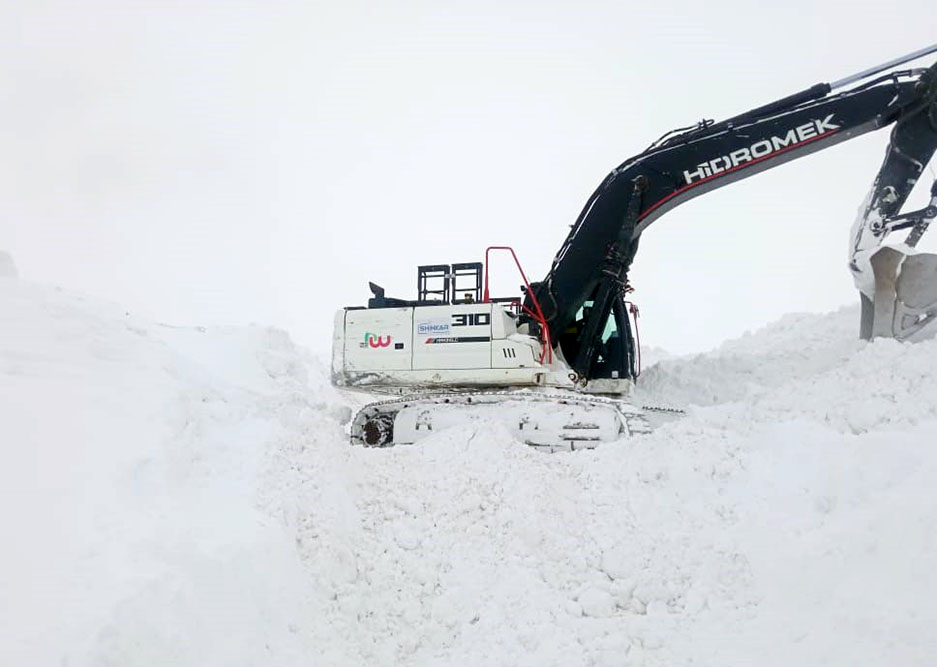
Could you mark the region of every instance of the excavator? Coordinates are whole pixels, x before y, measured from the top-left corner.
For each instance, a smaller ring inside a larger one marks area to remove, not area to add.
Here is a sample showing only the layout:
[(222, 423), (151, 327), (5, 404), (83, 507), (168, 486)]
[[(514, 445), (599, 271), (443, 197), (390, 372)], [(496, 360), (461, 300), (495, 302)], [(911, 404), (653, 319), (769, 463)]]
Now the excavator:
[[(639, 372), (640, 347), (635, 340), (637, 310), (630, 301), (629, 270), (642, 234), (658, 218), (688, 199), (875, 130), (892, 127), (885, 158), (851, 229), (848, 266), (861, 297), (860, 337), (913, 341), (937, 334), (937, 255), (918, 251), (915, 247), (937, 214), (937, 181), (931, 186), (929, 204), (920, 210), (900, 212), (937, 148), (937, 62), (928, 67), (898, 69), (937, 52), (936, 44), (831, 83), (822, 83), (717, 123), (710, 119), (666, 133), (649, 147), (612, 170), (587, 201), (542, 281), (530, 283), (511, 247), (488, 247), (484, 261), (418, 266), (416, 300), (393, 298), (373, 282), (367, 307), (344, 307), (335, 316), (332, 356), (332, 382), (339, 387), (390, 396), (360, 408), (350, 424), (351, 443), (379, 447), (413, 443), (451, 426), (479, 420), (501, 421), (520, 441), (547, 451), (577, 450), (649, 431), (647, 413), (629, 402)], [(492, 255), (511, 255), (523, 283), (520, 295), (492, 296), (488, 269)], [(907, 230), (905, 241), (882, 245), (890, 233)]]

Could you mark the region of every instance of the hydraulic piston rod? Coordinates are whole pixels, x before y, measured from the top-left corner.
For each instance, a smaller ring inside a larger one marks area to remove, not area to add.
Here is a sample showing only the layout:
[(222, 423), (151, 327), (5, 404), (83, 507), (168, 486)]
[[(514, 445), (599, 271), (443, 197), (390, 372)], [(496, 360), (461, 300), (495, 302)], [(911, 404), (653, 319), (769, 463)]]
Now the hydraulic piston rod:
[(829, 86), (833, 90), (849, 85), (855, 82), (869, 77), (897, 66), (928, 55), (937, 52), (937, 43), (900, 57), (894, 59), (834, 82)]
[(744, 113), (717, 124), (716, 128), (726, 125), (736, 125), (757, 118), (780, 112), (811, 101), (823, 98), (834, 90), (838, 89), (905, 63), (928, 55), (937, 52), (937, 43), (844, 78), (832, 83), (818, 83), (808, 88), (773, 102)]

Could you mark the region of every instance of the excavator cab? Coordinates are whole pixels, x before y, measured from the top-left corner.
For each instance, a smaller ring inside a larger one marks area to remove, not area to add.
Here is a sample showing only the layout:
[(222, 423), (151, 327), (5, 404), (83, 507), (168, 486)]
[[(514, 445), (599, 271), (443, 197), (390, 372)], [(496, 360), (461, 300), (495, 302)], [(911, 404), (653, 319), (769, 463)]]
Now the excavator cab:
[[(619, 298), (614, 301), (611, 309), (607, 315), (596, 344), (596, 348), (589, 376), (589, 380), (602, 379), (619, 380), (637, 377), (635, 342), (629, 317), (627, 305), (623, 299)], [(581, 306), (574, 321), (560, 334), (558, 342), (565, 359), (576, 359), (579, 354), (587, 321), (593, 313), (594, 301), (590, 299)]]

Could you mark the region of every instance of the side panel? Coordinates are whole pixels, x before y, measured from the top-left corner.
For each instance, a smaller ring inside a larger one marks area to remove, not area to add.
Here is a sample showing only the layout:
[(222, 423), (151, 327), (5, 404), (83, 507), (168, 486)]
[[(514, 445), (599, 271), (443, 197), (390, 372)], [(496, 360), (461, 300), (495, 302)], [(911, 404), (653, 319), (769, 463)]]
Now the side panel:
[(528, 336), (519, 336), (515, 319), (506, 312), (503, 307), (493, 304), (492, 316), (491, 368), (518, 368), (540, 366), (534, 359), (533, 347), (526, 343)]
[(383, 308), (379, 309), (351, 310), (345, 312), (344, 364), (347, 371), (365, 371), (410, 370), (412, 366), (412, 344), (413, 308)]
[(345, 385), (365, 390), (369, 388), (393, 388), (414, 387), (424, 388), (482, 387), (503, 386), (507, 387), (540, 386), (570, 387), (570, 382), (559, 380), (551, 376), (543, 366), (526, 368), (512, 368), (494, 369), (490, 368), (456, 369), (397, 370), (380, 372), (370, 371), (355, 371), (347, 373), (344, 378)]
[(491, 368), (523, 368), (540, 367), (539, 363), (535, 357), (533, 348), (528, 344), (514, 340), (496, 340), (492, 342), (491, 359)]
[(419, 307), (415, 311), (413, 321), (413, 370), (476, 369), (491, 368), (492, 303), (475, 303), (444, 306)]

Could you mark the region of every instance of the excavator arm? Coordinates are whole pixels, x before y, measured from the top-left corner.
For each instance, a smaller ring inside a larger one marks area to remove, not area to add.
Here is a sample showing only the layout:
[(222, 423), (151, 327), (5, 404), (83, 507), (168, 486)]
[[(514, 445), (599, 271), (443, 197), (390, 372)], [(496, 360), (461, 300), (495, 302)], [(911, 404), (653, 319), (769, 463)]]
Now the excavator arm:
[[(532, 285), (527, 301), (537, 300), (543, 309), (551, 340), (568, 341), (563, 352), (570, 366), (582, 379), (592, 379), (603, 348), (602, 337), (611, 316), (619, 322), (629, 271), (642, 232), (660, 216), (691, 198), (866, 133), (894, 125), (886, 157), (853, 230), (850, 266), (860, 290), (871, 303), (875, 292), (871, 258), (887, 233), (902, 227), (896, 218), (937, 146), (937, 63), (927, 69), (880, 72), (936, 51), (937, 45), (832, 84), (819, 84), (801, 92), (721, 122), (702, 121), (697, 126), (666, 135), (648, 149), (615, 168), (590, 197), (555, 258), (546, 279)], [(920, 220), (910, 225), (923, 232)]]

